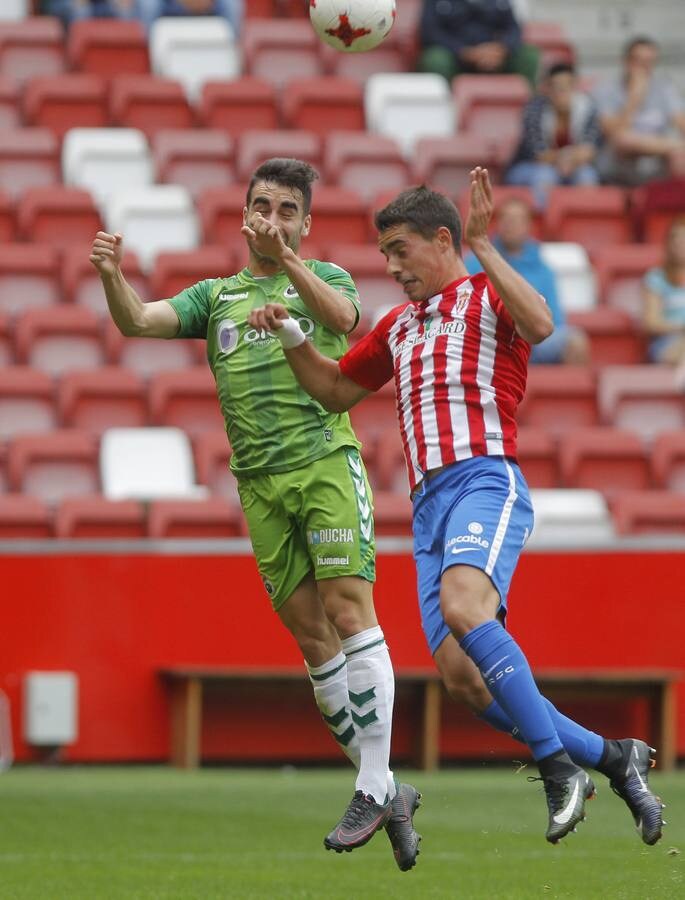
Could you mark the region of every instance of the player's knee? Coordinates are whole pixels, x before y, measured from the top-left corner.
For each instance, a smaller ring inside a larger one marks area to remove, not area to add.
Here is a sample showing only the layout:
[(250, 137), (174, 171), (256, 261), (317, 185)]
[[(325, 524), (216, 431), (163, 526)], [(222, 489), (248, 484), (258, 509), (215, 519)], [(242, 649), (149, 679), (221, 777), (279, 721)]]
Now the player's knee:
[(484, 573), (471, 567), (463, 566), (455, 566), (445, 572), (441, 589), (440, 601), (443, 618), (453, 634), (460, 639), (475, 627), (494, 617), (497, 603), (493, 601), (491, 587)]

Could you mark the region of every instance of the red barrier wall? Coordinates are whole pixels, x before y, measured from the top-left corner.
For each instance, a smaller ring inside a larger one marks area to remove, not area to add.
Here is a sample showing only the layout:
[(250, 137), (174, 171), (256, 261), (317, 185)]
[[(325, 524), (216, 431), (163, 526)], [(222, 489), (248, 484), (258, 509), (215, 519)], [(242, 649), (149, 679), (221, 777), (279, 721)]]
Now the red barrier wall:
[[(10, 698), (17, 757), (28, 760), (34, 753), (21, 739), (22, 679), (28, 669), (68, 669), (79, 677), (79, 739), (65, 754), (72, 761), (157, 760), (168, 754), (168, 714), (166, 692), (156, 673), (161, 666), (190, 664), (255, 666), (301, 664), (297, 648), (272, 612), (250, 556), (82, 555), (0, 556), (1, 619), (0, 686)], [(524, 554), (510, 594), (508, 625), (525, 649), (533, 667), (644, 667), (685, 669), (684, 555), (671, 552), (552, 553)], [(206, 698), (204, 754), (224, 758), (339, 758), (338, 751), (320, 723), (306, 683), (287, 694), (268, 684), (256, 690), (211, 691)], [(410, 555), (379, 555), (376, 606), (397, 668), (431, 665), (420, 629), (414, 589), (414, 566)], [(479, 755), (512, 747), (507, 737), (495, 735), (456, 706), (449, 706), (443, 744), (447, 755)], [(587, 724), (615, 737), (644, 726), (642, 711), (594, 710), (586, 705)], [(398, 689), (394, 750), (400, 756), (411, 748), (415, 707), (409, 688)], [(685, 756), (685, 680), (679, 687), (678, 751)]]

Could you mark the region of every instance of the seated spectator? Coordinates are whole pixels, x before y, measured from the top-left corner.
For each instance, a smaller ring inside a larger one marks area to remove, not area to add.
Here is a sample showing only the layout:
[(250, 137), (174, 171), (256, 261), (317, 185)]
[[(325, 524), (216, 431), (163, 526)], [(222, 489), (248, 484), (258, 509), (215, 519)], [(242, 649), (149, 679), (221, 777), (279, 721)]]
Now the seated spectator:
[(528, 186), (532, 189), (536, 203), (541, 208), (545, 206), (549, 187), (556, 185), (593, 185), (598, 183), (599, 177), (593, 162), (602, 137), (594, 103), (588, 95), (577, 89), (575, 71), (569, 63), (559, 63), (552, 66), (547, 73), (542, 90), (528, 102), (523, 111), (521, 139), (511, 167), (504, 178), (508, 184)]
[(148, 29), (155, 20), (160, 17), (195, 16), (219, 16), (225, 18), (233, 28), (235, 34), (239, 34), (242, 21), (244, 0), (136, 0), (139, 10), (139, 16)]
[[(492, 241), (506, 261), (530, 283), (546, 300), (554, 321), (554, 332), (542, 342), (533, 346), (531, 351), (530, 362), (534, 364), (570, 364), (583, 365), (589, 363), (589, 343), (584, 331), (566, 324), (564, 312), (558, 298), (554, 273), (541, 257), (539, 242), (531, 237), (531, 210), (523, 200), (511, 199), (501, 204), (496, 214), (497, 235)], [(470, 274), (474, 274), (482, 269), (474, 254), (469, 253), (465, 259), (465, 264)]]
[(448, 80), (461, 73), (519, 73), (535, 86), (539, 56), (537, 48), (522, 43), (520, 27), (514, 16), (509, 0), (424, 0), (420, 23), (421, 55), (419, 61), (419, 71), (440, 73)]
[(46, 0), (43, 11), (47, 14), (59, 17), (64, 25), (68, 26), (74, 21), (91, 18), (105, 18), (136, 19), (140, 18), (137, 6), (138, 0)]
[(644, 295), (645, 301), (643, 322), (651, 341), (649, 348), (649, 359), (656, 363), (680, 366), (685, 365), (685, 218), (679, 218), (672, 223), (666, 238), (664, 266), (647, 271), (644, 281)]
[(658, 47), (651, 38), (640, 37), (630, 40), (624, 52), (622, 74), (600, 85), (595, 94), (606, 144), (598, 158), (598, 167), (603, 180), (621, 185), (634, 186), (656, 178), (685, 174), (685, 105), (674, 85), (663, 76), (653, 73), (658, 59)]

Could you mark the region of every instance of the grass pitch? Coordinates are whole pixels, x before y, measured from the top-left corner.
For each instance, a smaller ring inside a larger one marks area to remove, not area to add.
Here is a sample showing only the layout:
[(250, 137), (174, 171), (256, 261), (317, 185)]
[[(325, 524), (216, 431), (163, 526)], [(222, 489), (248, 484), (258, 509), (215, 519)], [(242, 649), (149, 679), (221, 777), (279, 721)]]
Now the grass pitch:
[(674, 900), (685, 897), (685, 774), (651, 776), (667, 805), (668, 826), (660, 843), (649, 849), (639, 841), (626, 808), (598, 775), (598, 798), (588, 805), (588, 820), (556, 847), (545, 843), (546, 805), (538, 785), (525, 782), (529, 771), (465, 769), (434, 773), (398, 773), (421, 789), (425, 799), (415, 821), (424, 838), (417, 867), (407, 874), (397, 870), (386, 835), (380, 831), (366, 847), (341, 856), (324, 850), (322, 840), (347, 805), (353, 789), (352, 770), (211, 770), (180, 772), (164, 768), (16, 768), (0, 776), (0, 900), (225, 900), (322, 900), (458, 898), (492, 900), (575, 898), (582, 900)]

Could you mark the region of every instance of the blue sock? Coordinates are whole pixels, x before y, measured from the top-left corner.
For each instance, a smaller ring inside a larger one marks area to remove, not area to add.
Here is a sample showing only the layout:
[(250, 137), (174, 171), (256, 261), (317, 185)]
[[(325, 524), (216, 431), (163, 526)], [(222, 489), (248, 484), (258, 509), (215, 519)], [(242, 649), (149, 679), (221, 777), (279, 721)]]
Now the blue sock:
[(521, 733), (537, 762), (564, 749), (556, 730), (546, 704), (539, 692), (524, 654), (513, 639), (498, 621), (493, 620), (482, 624), (473, 629), (461, 639), (460, 645), (477, 666), (491, 694)]
[[(596, 768), (600, 761), (604, 750), (604, 738), (582, 726), (561, 713), (548, 699), (543, 697), (554, 726), (565, 749), (573, 761), (578, 766)], [(519, 730), (497, 702), (493, 700), (491, 704), (479, 714), (480, 718), (496, 729), (510, 734), (514, 739), (524, 742)]]

